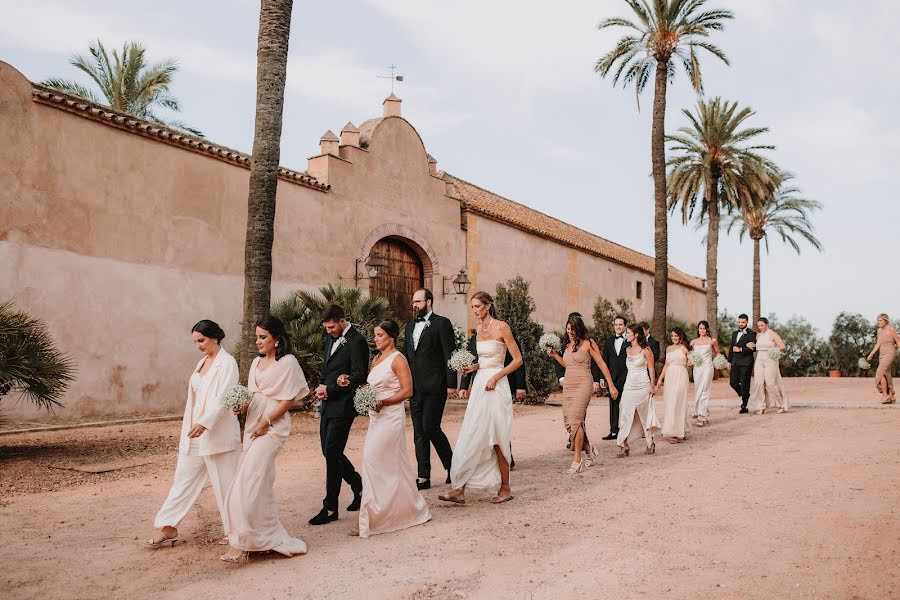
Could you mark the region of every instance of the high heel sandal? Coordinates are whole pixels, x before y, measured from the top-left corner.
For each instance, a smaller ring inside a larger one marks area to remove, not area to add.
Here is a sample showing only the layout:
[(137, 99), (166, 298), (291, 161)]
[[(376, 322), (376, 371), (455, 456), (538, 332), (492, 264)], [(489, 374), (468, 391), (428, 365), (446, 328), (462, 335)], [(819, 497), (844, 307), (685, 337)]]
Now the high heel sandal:
[(759, 410), (754, 414), (758, 415), (762, 415), (766, 413), (766, 409), (764, 408)]
[(652, 442), (650, 447), (649, 447), (645, 450), (645, 454), (650, 455), (655, 454), (655, 442)]
[(623, 458), (629, 456), (630, 452), (630, 448), (627, 446), (621, 446), (616, 456), (618, 458)]
[(585, 467), (591, 467), (595, 464), (597, 459), (599, 456), (599, 449), (595, 446), (591, 445), (591, 451), (587, 455), (585, 459)]
[(146, 540), (145, 544), (152, 548), (160, 548), (167, 544), (169, 544), (173, 548), (179, 539), (177, 532), (174, 538), (169, 538), (160, 532), (163, 537), (161, 540), (157, 541), (153, 538)]
[(249, 552), (242, 552), (237, 556), (226, 554), (220, 555), (220, 560), (227, 562), (234, 563), (238, 563), (244, 561), (249, 560)]
[(569, 469), (566, 470), (566, 473), (572, 475), (582, 472), (585, 466), (585, 459), (583, 458), (577, 463), (572, 463)]

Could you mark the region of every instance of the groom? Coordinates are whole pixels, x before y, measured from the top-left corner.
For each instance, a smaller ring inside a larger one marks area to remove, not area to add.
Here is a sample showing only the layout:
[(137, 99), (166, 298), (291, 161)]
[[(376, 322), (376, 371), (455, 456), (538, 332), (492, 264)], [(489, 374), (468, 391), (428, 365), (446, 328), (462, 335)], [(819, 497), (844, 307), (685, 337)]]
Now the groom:
[(413, 294), (412, 304), (415, 319), (407, 324), (405, 331), (405, 354), (411, 370), (413, 382), (413, 395), (410, 401), (410, 410), (413, 426), (415, 451), (418, 467), (417, 486), (419, 490), (430, 489), (431, 464), (430, 459), (431, 445), (433, 445), (447, 473), (446, 483), (450, 483), (450, 472), (452, 456), (451, 444), (441, 429), (441, 420), (447, 399), (457, 397), (457, 373), (447, 366), (456, 344), (452, 323), (446, 318), (433, 313), (433, 293), (427, 289), (419, 289)]
[(608, 336), (604, 341), (602, 352), (602, 357), (608, 368), (613, 381), (611, 382), (619, 392), (619, 398), (609, 398), (610, 414), (609, 412), (610, 433), (601, 439), (606, 440), (613, 440), (617, 439), (619, 428), (619, 404), (627, 375), (627, 346), (624, 335), (627, 324), (627, 319), (621, 315), (614, 318), (614, 336)]
[(747, 406), (749, 401), (751, 377), (754, 365), (754, 355), (756, 343), (756, 333), (748, 328), (748, 317), (745, 313), (738, 316), (738, 330), (733, 333), (731, 346), (729, 354), (729, 360), (731, 364), (730, 385), (741, 399), (741, 407), (738, 413), (745, 414), (749, 412)]
[(347, 511), (359, 511), (361, 501), (362, 479), (344, 453), (345, 448), (356, 412), (353, 400), (356, 389), (366, 381), (368, 367), (369, 347), (365, 337), (346, 320), (345, 312), (340, 306), (330, 305), (321, 316), (321, 323), (328, 334), (325, 338), (324, 359), (315, 395), (322, 403), (320, 425), (320, 438), (321, 448), (326, 461), (326, 494), (321, 511), (308, 522), (312, 525), (322, 525), (338, 519), (338, 503), (342, 479), (349, 484), (354, 495), (352, 503), (347, 507)]

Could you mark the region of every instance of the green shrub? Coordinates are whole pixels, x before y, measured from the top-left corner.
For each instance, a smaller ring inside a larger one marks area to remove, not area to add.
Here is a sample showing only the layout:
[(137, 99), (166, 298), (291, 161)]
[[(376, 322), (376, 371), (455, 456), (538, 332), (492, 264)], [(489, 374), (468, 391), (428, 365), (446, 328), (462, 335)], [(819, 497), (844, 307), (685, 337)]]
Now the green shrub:
[(865, 357), (874, 345), (876, 325), (869, 321), (862, 315), (842, 312), (835, 319), (829, 340), (834, 356), (832, 367), (840, 370), (843, 375), (858, 375), (860, 371), (858, 365), (859, 357)]
[(626, 318), (629, 324), (636, 322), (631, 300), (623, 298), (619, 298), (613, 303), (599, 295), (594, 306), (592, 317), (592, 325), (588, 326), (589, 333), (601, 347), (607, 337), (614, 335), (613, 324), (614, 326), (614, 319), (618, 316), (622, 316)]

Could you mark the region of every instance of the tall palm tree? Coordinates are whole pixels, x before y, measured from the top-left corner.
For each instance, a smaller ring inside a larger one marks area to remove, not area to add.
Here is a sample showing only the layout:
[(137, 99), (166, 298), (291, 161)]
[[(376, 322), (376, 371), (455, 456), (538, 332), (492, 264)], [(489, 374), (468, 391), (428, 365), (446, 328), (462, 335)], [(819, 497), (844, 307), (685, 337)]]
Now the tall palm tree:
[(718, 329), (717, 255), (721, 211), (739, 210), (761, 202), (778, 186), (779, 174), (773, 163), (759, 152), (775, 148), (769, 145), (748, 144), (747, 142), (769, 130), (763, 127), (744, 127), (745, 121), (755, 114), (749, 107), (738, 109), (737, 102), (724, 101), (717, 97), (711, 101), (698, 100), (696, 115), (686, 109), (682, 111), (691, 126), (679, 128), (677, 135), (667, 136), (675, 155), (668, 162), (669, 207), (673, 212), (680, 207), (685, 224), (695, 217), (699, 223), (707, 222), (706, 283), (707, 319), (713, 330), (710, 335), (715, 338)]
[(257, 87), (254, 137), (248, 196), (248, 214), (245, 247), (245, 277), (243, 303), (242, 336), (243, 341), (240, 363), (241, 378), (245, 381), (250, 364), (256, 355), (254, 343), (254, 323), (269, 312), (271, 299), (272, 255), (278, 174), (289, 39), (291, 22), (292, 0), (261, 0), (257, 56)]
[(767, 199), (763, 205), (745, 208), (738, 214), (733, 214), (727, 224), (728, 234), (734, 229), (739, 229), (739, 238), (742, 242), (747, 235), (754, 243), (753, 260), (753, 290), (752, 295), (753, 317), (755, 323), (761, 315), (760, 272), (760, 242), (764, 239), (767, 255), (769, 251), (769, 233), (776, 235), (800, 255), (800, 246), (798, 242), (805, 240), (816, 250), (821, 251), (823, 247), (820, 241), (815, 235), (809, 214), (822, 208), (821, 202), (799, 196), (800, 190), (789, 183), (794, 177), (789, 173), (781, 173), (782, 183)]
[(652, 332), (658, 340), (665, 340), (667, 308), (668, 260), (666, 165), (664, 137), (667, 83), (674, 78), (677, 62), (682, 64), (696, 93), (702, 94), (703, 86), (697, 50), (704, 50), (728, 64), (728, 60), (723, 51), (708, 41), (709, 33), (724, 29), (724, 22), (734, 17), (730, 10), (701, 10), (708, 0), (625, 0), (636, 17), (636, 21), (618, 17), (605, 19), (598, 26), (599, 31), (611, 27), (624, 27), (633, 31), (619, 40), (614, 49), (596, 62), (595, 71), (606, 77), (618, 65), (613, 76), (613, 86), (621, 80), (624, 87), (633, 82), (637, 98), (642, 92), (653, 73), (655, 77), (651, 143), (652, 170), (654, 185), (655, 269)]
[[(171, 93), (170, 86), (179, 67), (174, 60), (168, 59), (151, 65), (146, 62), (146, 49), (138, 42), (125, 42), (120, 55), (116, 50), (112, 50), (112, 60), (101, 40), (89, 44), (89, 56), (75, 55), (70, 59), (70, 64), (85, 73), (97, 86), (106, 104), (114, 110), (130, 114), (143, 119), (179, 129), (199, 137), (203, 137), (201, 132), (178, 121), (161, 119), (154, 111), (160, 107), (178, 112), (180, 108), (177, 100)], [(91, 89), (78, 82), (52, 77), (41, 84), (101, 104), (105, 103)]]

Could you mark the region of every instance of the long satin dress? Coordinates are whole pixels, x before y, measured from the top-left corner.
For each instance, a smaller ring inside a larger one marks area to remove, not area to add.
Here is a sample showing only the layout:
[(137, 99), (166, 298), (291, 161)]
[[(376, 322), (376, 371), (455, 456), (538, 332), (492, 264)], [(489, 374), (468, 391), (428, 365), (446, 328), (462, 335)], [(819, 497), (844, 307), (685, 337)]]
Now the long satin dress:
[[(363, 490), (359, 518), (359, 535), (364, 538), (378, 534), (390, 532), (422, 524), (432, 519), (425, 500), (415, 485), (416, 473), (407, 451), (406, 424), (404, 402), (383, 407), (379, 412), (369, 411), (370, 419), (364, 446), (362, 473)], [(401, 390), (400, 382), (392, 369), (393, 360), (406, 360), (399, 352), (395, 351), (370, 371), (367, 382), (374, 389), (379, 400), (385, 400)]]
[(754, 379), (747, 407), (749, 411), (756, 411), (773, 407), (787, 411), (789, 407), (780, 372), (779, 362), (770, 357), (770, 352), (778, 349), (769, 330), (765, 332), (758, 334), (756, 344), (756, 356), (754, 366)]
[(879, 361), (875, 376), (876, 378), (876, 385), (878, 392), (885, 393), (883, 387), (886, 380), (887, 385), (887, 394), (890, 400), (895, 400), (895, 391), (891, 376), (891, 368), (896, 356), (896, 347), (893, 339), (885, 326), (878, 329), (877, 338), (879, 349)]
[[(564, 425), (569, 437), (571, 444), (580, 426), (583, 429), (587, 410), (593, 390), (593, 377), (591, 371), (591, 357), (589, 352), (585, 351), (574, 352), (570, 349), (566, 348), (563, 355), (565, 366), (565, 384), (563, 388), (563, 398), (562, 403)], [(585, 429), (584, 436), (585, 447), (590, 443)]]
[(500, 379), (492, 391), (485, 390), (485, 384), (491, 377), (504, 368), (506, 345), (502, 340), (478, 340), (477, 345), (479, 368), (475, 373), (462, 425), (453, 454), (451, 469), (452, 489), (483, 490), (496, 495), (502, 482), (494, 446), (499, 446), (508, 463), (510, 459), (510, 438), (513, 412), (511, 391), (506, 377)]
[(709, 406), (710, 390), (714, 372), (712, 361), (712, 347), (710, 344), (694, 346), (693, 350), (697, 351), (703, 358), (701, 365), (695, 365), (692, 367), (695, 387), (695, 403), (694, 412), (700, 422), (706, 423), (709, 422), (710, 415)]
[(643, 437), (648, 448), (653, 444), (653, 434), (660, 431), (661, 427), (656, 412), (648, 369), (648, 364), (641, 351), (635, 356), (627, 355), (626, 359), (627, 373), (626, 381), (623, 387), (620, 403), (619, 431), (617, 441), (618, 446), (624, 446), (627, 440), (629, 445)]
[(306, 553), (306, 544), (300, 539), (291, 537), (278, 518), (274, 486), (276, 473), (275, 460), (287, 439), (291, 430), (290, 414), (286, 412), (272, 423), (266, 434), (253, 439), (250, 434), (258, 424), (274, 411), (280, 401), (295, 400), (308, 395), (309, 389), (300, 365), (293, 355), (287, 354), (264, 370), (257, 371), (259, 357), (252, 362), (248, 378), (248, 388), (252, 395), (245, 426), (244, 445), (241, 462), (225, 501), (229, 527), (228, 536), (231, 547), (244, 551), (262, 551), (273, 550), (288, 556)]
[(664, 413), (662, 435), (683, 439), (691, 432), (690, 405), (688, 398), (689, 379), (687, 369), (687, 357), (684, 346), (680, 344), (667, 347), (666, 355), (666, 367), (664, 385)]

